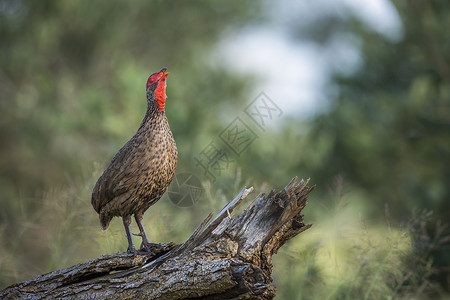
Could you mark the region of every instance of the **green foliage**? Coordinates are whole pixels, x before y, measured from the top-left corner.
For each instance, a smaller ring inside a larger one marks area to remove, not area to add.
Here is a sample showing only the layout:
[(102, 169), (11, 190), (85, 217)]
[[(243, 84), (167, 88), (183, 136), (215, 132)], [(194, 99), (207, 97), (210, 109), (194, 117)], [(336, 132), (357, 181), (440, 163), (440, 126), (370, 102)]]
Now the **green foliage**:
[[(352, 29), (360, 39), (363, 66), (352, 75), (336, 75), (334, 81), (339, 91), (338, 96), (330, 112), (315, 119), (307, 139), (310, 147), (324, 151), (320, 157), (321, 163), (319, 167), (305, 166), (323, 187), (337, 174), (341, 174), (353, 186), (363, 191), (362, 198), (367, 199), (372, 208), (367, 217), (380, 220), (382, 208), (386, 203), (396, 220), (406, 220), (416, 208), (434, 211), (432, 221), (427, 224), (431, 240), (440, 235), (433, 223), (448, 219), (450, 191), (449, 181), (450, 177), (450, 120), (449, 116), (450, 98), (450, 38), (445, 29), (449, 25), (450, 3), (443, 1), (417, 1), (411, 2), (395, 1), (403, 23), (403, 37), (398, 41), (389, 41), (356, 22)], [(450, 258), (445, 246), (434, 249), (432, 266), (440, 271), (432, 277), (448, 288), (448, 269)]]
[[(432, 241), (441, 240), (441, 244), (424, 253), (420, 242), (411, 243), (412, 251), (428, 257), (426, 261), (407, 259), (408, 255), (390, 252), (385, 261), (371, 256), (369, 261), (359, 260), (352, 270), (361, 270), (350, 282), (344, 281), (334, 289), (331, 298), (355, 298), (358, 293), (374, 299), (384, 298), (383, 293), (393, 298), (403, 297), (409, 299), (428, 297), (443, 297), (430, 281), (439, 282), (448, 293), (448, 268), (450, 261), (448, 250), (448, 238), (439, 238), (447, 229), (438, 222), (448, 220), (450, 189), (449, 183), (450, 175), (450, 113), (450, 37), (447, 32), (450, 18), (450, 4), (445, 1), (394, 1), (403, 23), (403, 37), (396, 41), (390, 41), (356, 21), (348, 24), (359, 41), (362, 66), (351, 75), (335, 74), (333, 88), (339, 92), (329, 112), (317, 117), (310, 125), (308, 133), (297, 138), (288, 136), (283, 137), (296, 149), (315, 149), (290, 160), (292, 172), (309, 174), (320, 187), (315, 191), (327, 200), (325, 189), (335, 176), (343, 176), (353, 193), (358, 193), (357, 203), (363, 202), (364, 217), (376, 223), (383, 221), (383, 207), (387, 206), (397, 223), (410, 217), (416, 209), (434, 211), (428, 222), (422, 224), (422, 232), (409, 230), (411, 239), (419, 241), (428, 240)], [(363, 252), (378, 254), (384, 257), (383, 248), (362, 247)], [(330, 290), (319, 288), (307, 293), (314, 295), (321, 290), (329, 296)], [(322, 222), (324, 215), (320, 213), (314, 217), (313, 223)], [(396, 273), (389, 269), (393, 264), (398, 266)], [(303, 268), (316, 268), (316, 264), (310, 264)], [(417, 274), (429, 279), (421, 281)], [(389, 282), (397, 284), (388, 287)], [(372, 231), (367, 236), (375, 236)], [(364, 283), (365, 277), (370, 284)]]
[(391, 208), (395, 214), (404, 217), (416, 206), (423, 208), (433, 207), (438, 213), (439, 218), (444, 219), (450, 208), (448, 201), (450, 190), (445, 178), (450, 178), (450, 172), (448, 167), (450, 150), (450, 121), (448, 111), (450, 103), (450, 37), (444, 30), (449, 23), (450, 5), (444, 1), (416, 1), (410, 4), (399, 0), (398, 7), (404, 24), (404, 36), (401, 41), (391, 42), (359, 25), (355, 30), (362, 42), (361, 53), (364, 64), (356, 73), (350, 76), (336, 76), (335, 82), (339, 89), (339, 95), (331, 112), (319, 117), (314, 123), (310, 137), (312, 143), (321, 145), (324, 134), (330, 142), (327, 153), (323, 155), (323, 166), (344, 173), (345, 177), (365, 189), (373, 200), (380, 199), (391, 204)]
[[(216, 212), (244, 186), (254, 185), (257, 192), (268, 192), (268, 186), (280, 188), (294, 176), (310, 176), (317, 186), (305, 211), (306, 222), (315, 223), (312, 228), (286, 245), (274, 259), (277, 299), (418, 299), (445, 296), (436, 283), (449, 287), (442, 268), (449, 265), (447, 228), (436, 220), (448, 220), (449, 202), (450, 102), (450, 4), (446, 1), (394, 1), (403, 22), (403, 36), (397, 41), (387, 40), (356, 21), (322, 15), (310, 33), (293, 32), (323, 46), (335, 34), (352, 32), (360, 48), (362, 66), (353, 74), (335, 74), (330, 90), (338, 93), (328, 112), (308, 122), (285, 117), (276, 131), (258, 132), (258, 138), (241, 156), (234, 156), (231, 165), (216, 182), (210, 182), (196, 165), (195, 157), (236, 117), (246, 118), (243, 111), (253, 97), (250, 93), (254, 79), (236, 73), (213, 60), (211, 52), (224, 34), (246, 24), (263, 22), (261, 3), (245, 1), (66, 1), (0, 1), (0, 204), (0, 287), (105, 254), (127, 249), (121, 222), (112, 222), (108, 231), (102, 232), (89, 200), (92, 187), (112, 156), (134, 133), (145, 112), (145, 81), (150, 74), (165, 66), (169, 69), (166, 112), (179, 149), (178, 172), (192, 172), (203, 181), (204, 195), (200, 202), (189, 208), (176, 207), (165, 195), (146, 215), (144, 221), (152, 240), (182, 242), (209, 212)], [(334, 180), (337, 187), (328, 188)]]

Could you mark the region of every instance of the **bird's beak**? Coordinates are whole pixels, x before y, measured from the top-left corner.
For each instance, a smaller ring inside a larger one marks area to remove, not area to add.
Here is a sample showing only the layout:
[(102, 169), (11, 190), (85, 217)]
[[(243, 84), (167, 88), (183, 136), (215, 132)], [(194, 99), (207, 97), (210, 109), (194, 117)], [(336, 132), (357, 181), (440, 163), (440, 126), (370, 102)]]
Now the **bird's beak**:
[(169, 74), (170, 73), (165, 71), (167, 71), (167, 68), (163, 68), (163, 70), (162, 68), (158, 75), (158, 80), (163, 79), (161, 78), (166, 78)]

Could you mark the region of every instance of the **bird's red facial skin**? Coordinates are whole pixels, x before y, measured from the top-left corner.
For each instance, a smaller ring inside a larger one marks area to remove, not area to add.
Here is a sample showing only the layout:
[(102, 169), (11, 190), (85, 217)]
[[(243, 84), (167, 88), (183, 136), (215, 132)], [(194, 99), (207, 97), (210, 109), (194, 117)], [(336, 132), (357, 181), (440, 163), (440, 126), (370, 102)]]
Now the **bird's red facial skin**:
[(166, 86), (167, 86), (166, 82), (166, 78), (168, 74), (165, 74), (165, 75), (159, 82), (157, 87), (155, 91), (155, 94), (159, 109), (162, 112), (164, 109), (165, 102), (167, 97), (166, 96)]
[(152, 85), (153, 82), (155, 82), (157, 74), (154, 74), (148, 78), (147, 83), (147, 88)]
[(166, 79), (169, 74), (168, 72), (166, 73), (167, 68), (163, 68), (161, 71), (151, 75), (148, 79), (147, 84), (147, 88), (156, 82), (158, 82), (155, 91), (155, 97), (157, 101), (158, 107), (161, 112), (164, 111), (164, 107), (166, 99)]
[(156, 73), (152, 75), (148, 78), (147, 84), (147, 88), (157, 80), (159, 73)]

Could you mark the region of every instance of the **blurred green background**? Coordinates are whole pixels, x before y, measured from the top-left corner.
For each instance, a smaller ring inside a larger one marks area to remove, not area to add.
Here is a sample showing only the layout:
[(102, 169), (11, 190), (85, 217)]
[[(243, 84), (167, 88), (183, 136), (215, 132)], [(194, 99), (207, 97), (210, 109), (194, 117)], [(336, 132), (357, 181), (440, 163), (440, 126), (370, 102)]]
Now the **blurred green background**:
[[(209, 212), (217, 212), (246, 185), (256, 187), (253, 195), (286, 185), (293, 176), (311, 177), (311, 183), (317, 185), (304, 212), (306, 221), (314, 226), (285, 245), (274, 258), (274, 282), (277, 287), (277, 299), (401, 299), (448, 298), (450, 278), (450, 239), (447, 225), (450, 209), (450, 2), (444, 0), (390, 1), (374, 0), (357, 5), (357, 1), (215, 1), (42, 1), (0, 0), (0, 288), (37, 275), (95, 258), (102, 254), (125, 250), (127, 246), (121, 222), (116, 218), (106, 232), (101, 231), (97, 215), (90, 204), (90, 194), (96, 181), (116, 152), (137, 130), (146, 108), (145, 84), (148, 76), (163, 67), (169, 69), (166, 112), (179, 149), (178, 172), (188, 172), (202, 181), (203, 195), (189, 207), (177, 206), (166, 196), (146, 213), (144, 223), (153, 242), (183, 242)], [(225, 146), (220, 135), (237, 116), (258, 136), (243, 152), (236, 154)], [(215, 177), (208, 176), (196, 160), (211, 142), (226, 152), (229, 161)], [(261, 128), (246, 113), (256, 102), (261, 91), (278, 106), (280, 113)]]

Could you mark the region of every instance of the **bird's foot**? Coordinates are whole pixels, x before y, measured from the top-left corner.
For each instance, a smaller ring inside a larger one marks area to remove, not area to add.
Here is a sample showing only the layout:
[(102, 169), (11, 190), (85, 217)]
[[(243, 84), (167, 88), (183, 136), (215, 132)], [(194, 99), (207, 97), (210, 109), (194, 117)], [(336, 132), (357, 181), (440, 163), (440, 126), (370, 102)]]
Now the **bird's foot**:
[(142, 242), (140, 249), (142, 251), (144, 251), (155, 254), (158, 253), (165, 251), (165, 247), (160, 244), (153, 243), (147, 242)]
[(136, 254), (137, 252), (137, 250), (133, 247), (128, 247), (127, 252), (132, 254)]
[(153, 251), (144, 249), (141, 247), (142, 248), (138, 250), (134, 248), (130, 249), (130, 248), (127, 249), (127, 253), (135, 255), (153, 256), (156, 255)]

